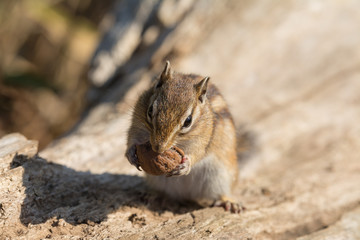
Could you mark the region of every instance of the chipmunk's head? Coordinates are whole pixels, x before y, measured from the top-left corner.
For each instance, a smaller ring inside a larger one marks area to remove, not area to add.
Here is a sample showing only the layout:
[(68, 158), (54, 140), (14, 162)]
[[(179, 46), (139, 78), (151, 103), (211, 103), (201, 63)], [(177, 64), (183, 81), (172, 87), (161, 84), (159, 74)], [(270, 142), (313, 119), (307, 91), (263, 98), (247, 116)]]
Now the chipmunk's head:
[(207, 103), (206, 95), (209, 77), (204, 78), (196, 75), (191, 75), (176, 73), (171, 70), (169, 61), (167, 61), (164, 69), (159, 78), (155, 83), (152, 90), (152, 94), (148, 103), (146, 114), (147, 121), (150, 132), (150, 142), (154, 151), (161, 153), (165, 151), (182, 139), (186, 137), (190, 137), (199, 122), (204, 120), (203, 107)]

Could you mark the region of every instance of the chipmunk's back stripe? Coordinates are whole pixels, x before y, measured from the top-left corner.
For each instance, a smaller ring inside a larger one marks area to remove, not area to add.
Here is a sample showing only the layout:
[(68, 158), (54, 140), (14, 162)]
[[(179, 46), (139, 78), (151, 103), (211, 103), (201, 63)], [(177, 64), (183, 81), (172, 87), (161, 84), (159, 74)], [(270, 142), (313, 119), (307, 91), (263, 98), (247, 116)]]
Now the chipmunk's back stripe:
[(214, 85), (210, 84), (209, 84), (206, 95), (207, 97), (210, 101), (211, 103), (211, 99), (212, 101), (215, 97), (220, 96), (221, 96), (222, 99), (222, 97), (219, 91)]
[(219, 111), (215, 112), (216, 113), (215, 116), (217, 120), (224, 119), (231, 119), (232, 121), (232, 118), (231, 114), (227, 108), (224, 108)]
[(218, 121), (222, 119), (232, 119), (231, 113), (229, 111), (226, 103), (219, 91), (214, 85), (210, 85), (208, 89), (208, 91), (207, 96), (210, 102), (211, 107), (215, 115), (215, 119)]

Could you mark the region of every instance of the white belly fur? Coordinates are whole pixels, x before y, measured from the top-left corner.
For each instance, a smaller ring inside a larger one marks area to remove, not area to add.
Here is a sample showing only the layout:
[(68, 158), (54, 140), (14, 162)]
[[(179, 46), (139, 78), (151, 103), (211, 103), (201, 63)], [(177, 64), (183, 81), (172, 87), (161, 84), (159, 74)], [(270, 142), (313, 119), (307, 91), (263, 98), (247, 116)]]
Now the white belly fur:
[(164, 192), (173, 198), (177, 199), (200, 200), (206, 199), (207, 200), (216, 200), (220, 198), (220, 196), (229, 195), (231, 187), (232, 176), (228, 173), (223, 165), (221, 165), (221, 161), (217, 160), (215, 155), (208, 155), (194, 166), (188, 175), (176, 177), (154, 176), (148, 175), (147, 178), (149, 185), (156, 190)]

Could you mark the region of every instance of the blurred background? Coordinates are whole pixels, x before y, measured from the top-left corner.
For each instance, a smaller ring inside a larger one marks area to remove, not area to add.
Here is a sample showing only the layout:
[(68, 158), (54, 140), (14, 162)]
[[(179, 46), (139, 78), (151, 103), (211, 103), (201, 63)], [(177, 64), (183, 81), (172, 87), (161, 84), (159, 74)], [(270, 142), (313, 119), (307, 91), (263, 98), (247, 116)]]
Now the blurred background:
[(88, 88), (86, 70), (92, 55), (100, 37), (99, 31), (101, 22), (105, 14), (114, 4), (113, 0), (102, 1), (88, 0), (23, 0), (19, 1), (3, 0), (0, 3), (0, 137), (11, 132), (19, 132), (31, 139), (39, 140), (41, 149), (45, 146), (54, 138), (68, 130), (78, 120), (86, 105), (86, 99), (85, 95)]
[[(237, 123), (256, 123), (270, 117), (279, 110), (325, 91), (324, 85), (339, 84), (338, 90), (347, 87), (350, 83), (344, 79), (358, 71), (360, 51), (360, 35), (358, 30), (360, 22), (359, 1), (349, 0), (333, 0), (325, 2), (317, 0), (262, 1), (240, 0), (219, 1), (215, 0), (110, 0), (106, 1), (84, 0), (1, 0), (0, 5), (0, 137), (11, 132), (20, 132), (30, 139), (39, 139), (41, 150), (53, 139), (70, 130), (85, 114), (90, 126), (103, 120), (108, 113), (114, 113), (114, 104), (118, 113), (127, 114), (137, 95), (150, 79), (162, 69), (165, 60), (170, 60), (176, 71), (191, 72), (210, 76), (224, 94)], [(311, 112), (312, 119), (299, 122), (300, 126), (307, 126), (319, 119), (327, 120), (332, 113)], [(331, 112), (335, 107), (330, 101), (339, 102), (332, 93), (325, 98)], [(96, 111), (88, 111), (98, 103)], [(280, 119), (279, 124), (289, 122)]]

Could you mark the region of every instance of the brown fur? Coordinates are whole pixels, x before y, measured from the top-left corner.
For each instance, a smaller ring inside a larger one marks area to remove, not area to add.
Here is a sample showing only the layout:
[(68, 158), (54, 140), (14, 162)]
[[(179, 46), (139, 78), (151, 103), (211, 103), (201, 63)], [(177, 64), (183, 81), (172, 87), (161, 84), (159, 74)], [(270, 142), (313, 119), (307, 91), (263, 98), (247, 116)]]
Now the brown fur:
[[(232, 117), (225, 102), (218, 89), (205, 78), (197, 75), (172, 72), (168, 62), (163, 72), (150, 88), (142, 94), (136, 104), (128, 137), (128, 149), (134, 144), (143, 143), (150, 140), (154, 151), (163, 151), (175, 145), (183, 150), (191, 159), (191, 167), (193, 167), (205, 157), (210, 155), (214, 155), (213, 166), (218, 166), (230, 176), (232, 186), (236, 181), (238, 173), (236, 154), (236, 142), (235, 129)], [(184, 120), (189, 112), (192, 113), (192, 125), (189, 131), (183, 133), (180, 128), (184, 125)], [(149, 108), (152, 104), (155, 113), (150, 122), (147, 116)], [(219, 200), (225, 196), (218, 196)]]

